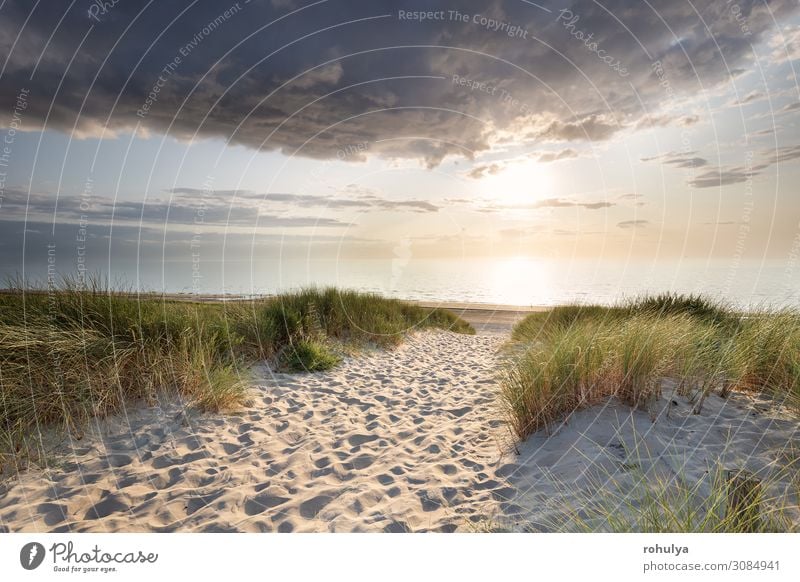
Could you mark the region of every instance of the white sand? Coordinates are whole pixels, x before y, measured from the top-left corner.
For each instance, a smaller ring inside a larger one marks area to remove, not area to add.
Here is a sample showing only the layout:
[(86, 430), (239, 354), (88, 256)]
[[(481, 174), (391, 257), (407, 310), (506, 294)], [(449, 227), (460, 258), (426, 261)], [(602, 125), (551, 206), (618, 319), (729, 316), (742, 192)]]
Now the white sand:
[(593, 493), (597, 474), (614, 473), (623, 488), (635, 472), (629, 469), (634, 428), (655, 460), (644, 463), (647, 470), (678, 471), (698, 479), (714, 460), (758, 470), (773, 462), (799, 437), (797, 419), (755, 409), (749, 398), (709, 399), (702, 415), (692, 415), (683, 399), (663, 400), (672, 413), (656, 420), (615, 403), (578, 412), (551, 436), (536, 434), (522, 445), (519, 457), (508, 450), (509, 437), (498, 410), (495, 375), (500, 364), (497, 352), (517, 315), (494, 320), (484, 312), (472, 318), (481, 333), (470, 337), (436, 330), (415, 334), (396, 350), (369, 352), (349, 359), (332, 372), (313, 374), (274, 374), (264, 367), (257, 368), (252, 404), (236, 414), (215, 415), (186, 414), (178, 403), (131, 412), (126, 418), (106, 419), (90, 434), (50, 458), (49, 469), (25, 471), (0, 494), (0, 528), (17, 531), (473, 531), (490, 527), (547, 529), (567, 505)]
[(719, 490), (724, 492), (725, 471), (745, 469), (771, 485), (764, 497), (773, 500), (788, 498), (789, 506), (785, 516), (800, 525), (800, 509), (796, 495), (800, 488), (800, 424), (797, 417), (769, 402), (734, 393), (727, 400), (713, 394), (705, 400), (700, 414), (693, 414), (693, 404), (686, 398), (676, 395), (666, 380), (664, 395), (649, 412), (634, 410), (614, 399), (608, 399), (605, 404), (578, 411), (548, 433), (537, 432), (519, 447), (519, 456), (507, 457), (510, 463), (496, 470), (496, 475), (507, 478), (514, 489), (514, 498), (505, 506), (500, 525), (509, 529), (541, 531), (564, 530), (567, 517), (580, 510), (583, 523), (578, 532), (587, 527), (608, 529), (600, 517), (599, 504), (619, 518), (643, 499), (648, 484), (668, 487), (671, 492), (661, 500), (671, 500), (673, 509), (678, 508), (684, 498), (677, 491), (680, 486), (694, 488), (695, 508), (705, 500), (722, 498), (711, 494), (712, 481), (718, 479)]
[(130, 531), (405, 531), (464, 529), (494, 501), (493, 493), (504, 487), (492, 477), (492, 468), (499, 461), (499, 448), (491, 432), (499, 424), (493, 411), (495, 354), (502, 336), (467, 336), (438, 331), (417, 334), (395, 350), (370, 352), (350, 359), (332, 372), (312, 374), (272, 374), (266, 369), (257, 370), (258, 384), (252, 389), (254, 404), (237, 415), (181, 415), (177, 405), (167, 412), (141, 411), (129, 419), (131, 430), (83, 440), (65, 462), (49, 471), (27, 471), (0, 500), (0, 524), (12, 530)]

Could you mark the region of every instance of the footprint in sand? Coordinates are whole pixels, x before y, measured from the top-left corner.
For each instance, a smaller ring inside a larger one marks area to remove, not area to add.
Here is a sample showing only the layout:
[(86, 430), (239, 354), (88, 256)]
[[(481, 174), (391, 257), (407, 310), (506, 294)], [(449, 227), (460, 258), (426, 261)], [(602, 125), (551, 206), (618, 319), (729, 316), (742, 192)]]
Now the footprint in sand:
[(299, 509), (300, 515), (306, 519), (311, 519), (316, 518), (319, 513), (335, 498), (333, 494), (321, 494), (300, 504)]
[(267, 492), (266, 492), (246, 500), (244, 506), (245, 513), (249, 516), (256, 515), (285, 503), (291, 499)]

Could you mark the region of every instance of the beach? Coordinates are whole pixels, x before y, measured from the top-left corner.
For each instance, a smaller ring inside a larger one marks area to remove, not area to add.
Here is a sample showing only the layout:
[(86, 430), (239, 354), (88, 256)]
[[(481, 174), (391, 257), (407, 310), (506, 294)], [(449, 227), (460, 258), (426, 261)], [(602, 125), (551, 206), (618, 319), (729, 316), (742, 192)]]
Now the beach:
[(549, 430), (536, 432), (521, 444), (514, 441), (498, 403), (497, 383), (511, 327), (530, 311), (459, 306), (450, 307), (477, 329), (475, 336), (430, 329), (411, 333), (397, 348), (359, 350), (330, 371), (311, 373), (276, 372), (263, 363), (253, 366), (247, 404), (229, 413), (199, 413), (172, 399), (154, 407), (129, 407), (124, 414), (93, 421), (81, 440), (71, 437), (47, 453), (44, 467), (31, 467), (8, 481), (0, 494), (0, 527), (11, 532), (209, 531), (296, 532), (556, 531), (573, 509), (601, 495), (618, 500), (636, 489), (637, 475), (701, 479), (717, 461), (761, 473), (797, 450), (787, 448), (798, 439), (796, 416), (740, 393), (724, 399), (712, 394), (698, 416), (685, 398), (666, 392), (651, 411), (634, 410), (613, 400), (576, 412)]

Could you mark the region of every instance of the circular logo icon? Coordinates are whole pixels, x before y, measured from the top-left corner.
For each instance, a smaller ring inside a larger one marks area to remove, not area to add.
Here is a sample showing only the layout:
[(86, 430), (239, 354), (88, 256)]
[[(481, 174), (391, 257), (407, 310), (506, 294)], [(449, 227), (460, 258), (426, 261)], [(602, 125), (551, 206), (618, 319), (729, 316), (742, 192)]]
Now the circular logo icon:
[(27, 570), (33, 570), (40, 566), (45, 557), (45, 549), (43, 545), (37, 542), (30, 542), (23, 546), (20, 552), (20, 562), (23, 568)]

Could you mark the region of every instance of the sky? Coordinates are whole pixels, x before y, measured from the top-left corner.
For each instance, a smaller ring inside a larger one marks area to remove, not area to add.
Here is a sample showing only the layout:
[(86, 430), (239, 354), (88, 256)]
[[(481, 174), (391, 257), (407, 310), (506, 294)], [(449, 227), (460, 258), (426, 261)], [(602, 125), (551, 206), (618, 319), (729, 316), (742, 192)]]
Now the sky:
[(134, 274), (144, 265), (202, 262), (250, 263), (268, 259), (355, 259), (403, 257), (448, 259), (530, 257), (603, 260), (748, 259), (794, 264), (800, 255), (800, 86), (800, 6), (796, 0), (642, 0), (516, 0), (490, 1), (242, 0), (238, 2), (4, 1), (0, 10), (0, 275), (40, 276), (49, 263), (65, 274), (112, 265)]

